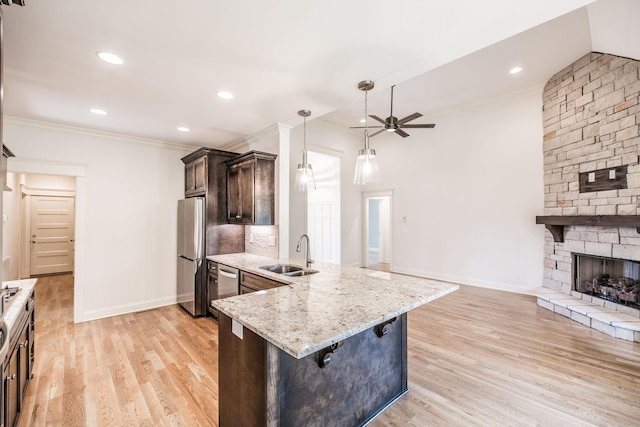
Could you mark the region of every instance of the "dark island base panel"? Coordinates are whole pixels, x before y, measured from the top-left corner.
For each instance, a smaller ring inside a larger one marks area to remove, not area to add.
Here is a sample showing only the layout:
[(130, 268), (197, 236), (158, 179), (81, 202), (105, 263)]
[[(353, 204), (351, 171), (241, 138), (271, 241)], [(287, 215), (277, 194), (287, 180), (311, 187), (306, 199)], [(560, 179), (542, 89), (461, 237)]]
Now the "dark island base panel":
[(242, 340), (231, 332), (231, 319), (220, 312), (219, 327), (219, 419), (221, 427), (241, 426), (297, 426), (306, 425), (351, 427), (364, 425), (407, 391), (407, 335), (406, 314), (397, 317), (396, 321), (387, 325), (385, 334), (378, 338), (375, 326), (343, 341), (342, 345), (330, 353), (330, 362), (323, 368), (319, 368), (319, 361), (326, 352), (320, 351), (301, 359), (294, 358), (245, 328)]

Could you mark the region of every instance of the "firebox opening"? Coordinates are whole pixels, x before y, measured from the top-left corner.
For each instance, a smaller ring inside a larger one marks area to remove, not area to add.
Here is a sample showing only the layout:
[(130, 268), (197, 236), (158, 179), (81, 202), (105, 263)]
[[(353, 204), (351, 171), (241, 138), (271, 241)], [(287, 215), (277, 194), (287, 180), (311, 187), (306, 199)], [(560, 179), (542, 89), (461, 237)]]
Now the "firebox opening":
[(640, 308), (640, 262), (581, 254), (574, 254), (574, 289), (579, 292), (636, 308)]

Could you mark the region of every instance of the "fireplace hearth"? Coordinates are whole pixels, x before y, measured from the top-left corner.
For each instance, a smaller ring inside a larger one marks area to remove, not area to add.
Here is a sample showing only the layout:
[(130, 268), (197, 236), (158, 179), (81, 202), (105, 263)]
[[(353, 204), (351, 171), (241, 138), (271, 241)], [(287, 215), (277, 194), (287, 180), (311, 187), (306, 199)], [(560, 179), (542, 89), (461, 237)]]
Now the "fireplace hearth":
[(575, 270), (573, 287), (575, 291), (635, 308), (640, 308), (640, 262), (628, 260), (580, 254), (573, 254)]

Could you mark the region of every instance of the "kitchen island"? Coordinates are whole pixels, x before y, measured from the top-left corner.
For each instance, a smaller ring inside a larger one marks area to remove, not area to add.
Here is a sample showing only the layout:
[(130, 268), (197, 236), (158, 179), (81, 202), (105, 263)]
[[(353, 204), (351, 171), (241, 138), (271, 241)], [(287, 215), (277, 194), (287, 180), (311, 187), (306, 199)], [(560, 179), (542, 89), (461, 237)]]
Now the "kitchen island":
[(219, 403), (220, 425), (272, 426), (307, 425), (354, 426), (366, 424), (378, 413), (407, 392), (407, 311), (459, 289), (457, 285), (438, 281), (331, 264), (314, 264), (319, 273), (298, 277), (289, 277), (267, 271), (259, 267), (276, 264), (303, 264), (303, 260), (278, 260), (247, 254), (231, 254), (207, 257), (213, 261), (283, 283), (282, 287), (213, 301), (212, 305), (219, 311)]

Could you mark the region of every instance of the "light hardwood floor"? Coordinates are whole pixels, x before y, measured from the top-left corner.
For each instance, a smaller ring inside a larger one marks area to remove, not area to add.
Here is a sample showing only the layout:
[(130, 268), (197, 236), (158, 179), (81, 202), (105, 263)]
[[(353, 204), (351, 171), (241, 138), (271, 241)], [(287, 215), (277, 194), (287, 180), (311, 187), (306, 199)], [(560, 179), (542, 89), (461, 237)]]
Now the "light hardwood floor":
[[(618, 340), (536, 306), (534, 297), (464, 286), (458, 291), (409, 313), (409, 392), (372, 422), (372, 426), (583, 426), (640, 426), (640, 344)], [(72, 321), (72, 276), (41, 278), (36, 287), (36, 353), (35, 376), (29, 388), (19, 426), (214, 426), (217, 422), (217, 324), (209, 319), (194, 319), (178, 307), (174, 306), (74, 325)], [(316, 418), (310, 420), (309, 425), (317, 425)]]

